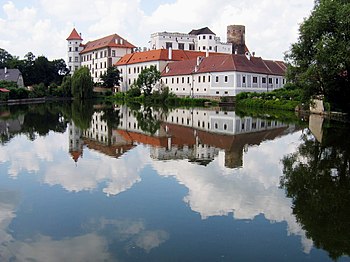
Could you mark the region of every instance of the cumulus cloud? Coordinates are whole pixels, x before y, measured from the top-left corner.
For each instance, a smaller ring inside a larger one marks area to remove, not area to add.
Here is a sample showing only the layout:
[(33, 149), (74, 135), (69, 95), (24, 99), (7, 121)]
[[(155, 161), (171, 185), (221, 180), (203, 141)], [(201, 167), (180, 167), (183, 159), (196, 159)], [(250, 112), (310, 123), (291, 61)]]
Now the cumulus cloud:
[(66, 58), (66, 38), (74, 26), (82, 33), (85, 42), (102, 36), (117, 33), (126, 38), (137, 46), (148, 46), (150, 34), (159, 31), (176, 31), (185, 33), (194, 28), (209, 27), (226, 42), (226, 26), (232, 24), (242, 24), (246, 26), (246, 42), (251, 51), (255, 51), (257, 55), (266, 58), (282, 59), (284, 51), (288, 50), (291, 43), (297, 40), (297, 30), (304, 17), (308, 16), (313, 5), (313, 0), (280, 1), (272, 0), (255, 1), (221, 0), (216, 1), (202, 0), (188, 1), (184, 0), (170, 1), (165, 0), (150, 15), (143, 11), (139, 0), (124, 1), (120, 0), (113, 1), (103, 0), (88, 2), (81, 0), (73, 1), (65, 0), (57, 1), (42, 0), (38, 1), (28, 1), (25, 7), (20, 1), (9, 1), (1, 5), (5, 18), (0, 18), (0, 44), (12, 54), (22, 56), (30, 51), (37, 55), (44, 55), (50, 58)]

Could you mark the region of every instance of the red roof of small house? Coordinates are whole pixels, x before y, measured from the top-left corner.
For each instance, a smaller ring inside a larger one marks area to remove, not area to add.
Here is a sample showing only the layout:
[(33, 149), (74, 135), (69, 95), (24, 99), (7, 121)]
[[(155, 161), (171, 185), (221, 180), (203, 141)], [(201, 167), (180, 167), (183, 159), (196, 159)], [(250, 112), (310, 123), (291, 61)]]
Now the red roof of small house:
[(197, 63), (197, 59), (192, 59), (192, 60), (176, 62), (168, 64), (166, 69), (162, 72), (162, 76), (167, 76), (186, 75), (198, 73), (221, 72), (234, 71), (250, 73), (254, 73), (270, 75), (284, 75), (286, 70), (285, 64), (281, 61), (277, 61), (264, 60), (259, 57), (255, 57), (251, 56), (250, 59), (245, 55), (239, 55), (234, 54), (230, 55), (222, 55), (202, 57), (196, 72), (195, 69)]
[[(142, 52), (137, 52), (130, 54), (128, 54), (121, 58), (115, 65), (117, 66), (140, 63), (155, 61), (180, 61), (192, 59), (196, 58), (199, 56), (205, 56), (205, 52), (196, 51), (178, 50), (172, 50), (172, 59), (169, 59), (169, 50), (167, 49), (159, 49), (155, 50), (151, 50)], [(216, 53), (210, 53), (210, 55), (220, 55), (222, 54)]]
[(96, 40), (87, 42), (84, 46), (84, 48), (81, 52), (82, 54), (85, 53), (95, 50), (107, 47), (116, 47), (133, 49), (135, 46), (117, 34), (113, 34)]
[(11, 91), (5, 88), (0, 88), (0, 92), (5, 92), (3, 93), (9, 92)]
[(71, 33), (66, 40), (83, 40), (80, 35), (80, 33), (79, 35), (75, 28), (74, 27)]

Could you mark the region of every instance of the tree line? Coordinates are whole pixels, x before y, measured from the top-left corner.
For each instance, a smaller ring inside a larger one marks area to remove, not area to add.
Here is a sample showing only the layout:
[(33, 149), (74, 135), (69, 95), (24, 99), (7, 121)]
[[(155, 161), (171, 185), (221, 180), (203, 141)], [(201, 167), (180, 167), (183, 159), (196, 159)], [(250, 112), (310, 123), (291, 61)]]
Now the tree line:
[(0, 68), (17, 69), (22, 73), (23, 78), (25, 86), (30, 86), (37, 85), (42, 83), (47, 87), (51, 85), (51, 84), (60, 85), (63, 79), (63, 77), (69, 74), (69, 70), (66, 65), (65, 61), (62, 59), (57, 59), (50, 61), (44, 56), (40, 56), (36, 57), (32, 52), (28, 52), (24, 57), (24, 59), (19, 59), (19, 57), (12, 55), (5, 50), (0, 47)]

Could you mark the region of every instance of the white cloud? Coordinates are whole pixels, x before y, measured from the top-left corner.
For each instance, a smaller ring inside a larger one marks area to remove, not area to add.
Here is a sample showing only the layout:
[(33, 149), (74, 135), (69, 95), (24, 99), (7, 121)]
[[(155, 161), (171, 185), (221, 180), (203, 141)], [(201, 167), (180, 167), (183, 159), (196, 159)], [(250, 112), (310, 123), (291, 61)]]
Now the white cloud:
[(85, 42), (102, 36), (117, 33), (126, 38), (137, 46), (148, 46), (150, 34), (159, 31), (177, 31), (186, 33), (193, 28), (209, 27), (226, 42), (226, 26), (232, 24), (244, 24), (246, 28), (246, 42), (251, 51), (255, 51), (257, 55), (266, 58), (282, 59), (284, 51), (288, 50), (291, 43), (297, 40), (297, 30), (304, 17), (308, 16), (313, 5), (313, 0), (280, 1), (274, 0), (253, 1), (221, 0), (217, 1), (201, 0), (189, 1), (181, 0), (171, 3), (165, 0), (151, 15), (146, 15), (142, 8), (139, 0), (126, 1), (118, 0), (112, 1), (108, 0), (88, 1), (79, 0), (75, 1), (66, 0), (56, 1), (43, 0), (37, 1), (27, 1), (27, 7), (17, 0), (3, 3), (1, 7), (5, 16), (0, 19), (0, 45), (12, 54), (22, 56), (31, 50), (36, 55), (44, 55), (51, 59), (58, 58), (66, 58), (66, 38), (74, 26), (82, 33)]

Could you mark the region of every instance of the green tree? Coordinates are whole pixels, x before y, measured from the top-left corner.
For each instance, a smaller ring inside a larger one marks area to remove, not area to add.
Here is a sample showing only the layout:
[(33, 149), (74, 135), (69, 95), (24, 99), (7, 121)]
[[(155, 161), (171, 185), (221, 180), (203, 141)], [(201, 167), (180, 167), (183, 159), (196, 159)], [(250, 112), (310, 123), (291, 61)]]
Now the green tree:
[(9, 64), (10, 62), (13, 58), (13, 56), (5, 50), (1, 48), (0, 49), (0, 68), (9, 67)]
[(157, 70), (156, 66), (151, 66), (148, 68), (146, 68), (141, 71), (136, 82), (136, 86), (141, 90), (143, 90), (144, 93), (146, 97), (147, 96), (151, 95), (152, 91), (152, 90), (160, 79), (161, 77), (161, 73)]
[(91, 77), (89, 69), (86, 67), (82, 67), (75, 71), (73, 76), (72, 77), (72, 94), (74, 98), (81, 100), (87, 99), (92, 97), (93, 93), (93, 81)]
[(320, 0), (315, 2), (315, 5), (310, 17), (305, 20), (300, 27), (299, 31), (300, 35), (297, 43), (293, 44), (290, 51), (286, 54), (286, 59), (289, 64), (287, 76), (289, 81), (293, 82), (304, 90), (306, 99), (314, 95), (324, 95), (326, 100), (331, 103), (332, 108), (350, 111), (350, 100), (348, 99), (350, 95), (350, 47), (350, 2), (346, 0)]
[(66, 75), (66, 77), (65, 75), (62, 81), (61, 87), (63, 91), (61, 92), (63, 92), (63, 96), (67, 97), (71, 97), (72, 95), (72, 79), (70, 75)]
[(115, 86), (119, 85), (120, 75), (119, 71), (116, 67), (112, 66), (110, 67), (108, 67), (106, 72), (101, 76), (102, 84), (103, 87), (111, 88)]
[(312, 239), (316, 247), (321, 248), (329, 252), (330, 257), (335, 260), (341, 256), (346, 255), (350, 255), (350, 218), (350, 158), (349, 127), (341, 127), (338, 122), (338, 126), (329, 125), (324, 128), (322, 142), (318, 142), (312, 135), (305, 133), (302, 138), (303, 142), (295, 153), (285, 156), (282, 161), (283, 165), (283, 176), (281, 179), (281, 186), (286, 189), (287, 196), (293, 199), (293, 213), (298, 221), (306, 232), (307, 237)]

